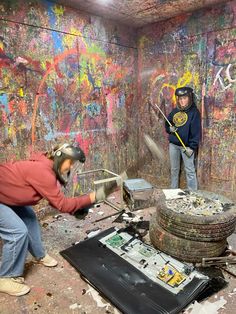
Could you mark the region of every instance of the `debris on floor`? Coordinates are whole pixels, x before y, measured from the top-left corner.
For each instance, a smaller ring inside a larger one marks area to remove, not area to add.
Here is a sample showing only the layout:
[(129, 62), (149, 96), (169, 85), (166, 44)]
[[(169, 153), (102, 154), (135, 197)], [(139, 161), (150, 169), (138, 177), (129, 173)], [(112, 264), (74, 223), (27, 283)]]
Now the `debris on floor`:
[[(41, 221), (43, 242), (48, 253), (58, 261), (58, 266), (53, 269), (46, 268), (41, 265), (36, 265), (30, 262), (26, 264), (25, 273), (25, 281), (31, 288), (30, 293), (20, 298), (9, 296), (5, 294), (0, 294), (1, 314), (22, 313), (59, 314), (57, 313), (74, 314), (116, 314), (120, 313), (116, 307), (105, 299), (95, 290), (96, 294), (88, 293), (91, 287), (88, 283), (81, 278), (80, 274), (58, 253), (62, 250), (79, 243), (85, 239), (91, 231), (98, 230), (102, 231), (111, 227), (126, 228), (127, 226), (125, 221), (118, 222), (114, 221), (118, 212), (106, 204), (102, 204), (97, 208), (93, 207), (93, 212), (88, 212), (86, 216), (82, 219), (77, 219), (73, 216), (67, 214), (63, 214), (48, 216)], [(224, 314), (231, 314), (235, 312), (236, 302), (236, 278), (222, 269), (225, 279), (229, 283), (226, 287), (199, 303), (211, 307), (206, 301), (218, 307), (215, 313)], [(156, 207), (152, 207), (134, 211), (132, 211), (132, 215), (143, 217), (142, 221), (131, 223), (135, 226), (142, 227), (146, 232), (150, 218), (156, 211)], [(236, 250), (236, 232), (228, 238), (229, 247)], [(236, 273), (236, 265), (229, 265), (224, 266), (231, 271)], [(109, 219), (105, 219), (97, 222), (100, 218), (109, 215), (114, 215)], [(99, 307), (95, 299), (99, 299), (104, 306)], [(145, 243), (150, 243), (148, 232), (145, 238)], [(120, 201), (114, 192), (114, 197), (113, 201)], [(215, 301), (228, 301), (222, 306), (223, 304)], [(101, 211), (104, 213), (102, 216), (98, 213)], [(201, 314), (205, 313), (202, 309)], [(207, 314), (211, 314), (208, 310)], [(126, 207), (126, 212), (129, 212)]]
[(100, 307), (104, 308), (105, 307), (108, 311), (108, 309), (110, 306), (110, 304), (109, 303), (105, 303), (104, 304), (103, 299), (95, 289), (90, 286), (88, 290), (87, 289), (86, 294), (92, 295), (91, 296), (94, 300), (96, 303), (98, 307)]
[(217, 314), (219, 309), (224, 308), (224, 305), (228, 302), (223, 298), (225, 297), (221, 297), (220, 299), (214, 302), (204, 301), (203, 303), (199, 303), (196, 301), (187, 308), (184, 312), (184, 314)]

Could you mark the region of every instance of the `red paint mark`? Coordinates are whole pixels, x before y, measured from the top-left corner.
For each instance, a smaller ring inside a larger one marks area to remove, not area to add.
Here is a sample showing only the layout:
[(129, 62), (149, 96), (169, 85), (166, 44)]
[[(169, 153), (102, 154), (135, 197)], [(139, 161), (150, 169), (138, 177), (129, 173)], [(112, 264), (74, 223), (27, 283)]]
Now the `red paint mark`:
[(24, 100), (21, 100), (19, 103), (19, 109), (23, 116), (25, 116), (27, 113), (27, 106)]
[(53, 63), (50, 65), (42, 79), (39, 85), (35, 99), (33, 111), (32, 120), (32, 145), (35, 141), (35, 124), (38, 106), (39, 98), (42, 91), (47, 78), (49, 75), (54, 69), (57, 64), (61, 61), (65, 59), (68, 55), (77, 53), (77, 49), (75, 48), (68, 50), (63, 53), (59, 55), (55, 58)]
[(76, 141), (82, 149), (84, 151), (85, 155), (88, 155), (89, 151), (89, 148), (92, 143), (93, 143), (93, 138), (92, 140), (91, 136), (88, 138), (84, 139), (82, 136), (82, 134), (78, 134), (76, 137)]
[[(72, 48), (55, 57), (53, 63), (51, 63), (43, 77), (41, 81), (37, 90), (37, 95), (36, 95), (33, 107), (32, 124), (32, 133), (31, 135), (32, 145), (34, 145), (35, 139), (35, 124), (37, 113), (38, 108), (39, 98), (41, 95), (46, 81), (51, 72), (57, 68), (58, 64), (70, 55), (77, 54), (78, 54), (78, 50), (76, 48)], [(98, 60), (103, 58), (99, 55), (94, 53), (87, 53), (85, 49), (84, 49), (80, 52), (82, 52), (87, 55), (90, 55), (91, 58), (96, 58), (94, 59)]]
[[(1, 110), (1, 115), (2, 121), (3, 123), (7, 123), (7, 116), (5, 112), (6, 111)], [(0, 106), (5, 109), (5, 106), (3, 105)]]

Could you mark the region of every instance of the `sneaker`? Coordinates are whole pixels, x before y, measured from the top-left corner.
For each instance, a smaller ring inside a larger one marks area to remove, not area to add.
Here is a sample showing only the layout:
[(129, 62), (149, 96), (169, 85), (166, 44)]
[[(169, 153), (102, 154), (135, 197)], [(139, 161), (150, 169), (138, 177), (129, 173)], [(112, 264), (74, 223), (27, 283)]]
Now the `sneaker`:
[(21, 296), (26, 294), (30, 291), (30, 287), (24, 284), (24, 278), (22, 277), (9, 278), (7, 277), (1, 277), (0, 280), (0, 292), (10, 294), (8, 295), (17, 296)]
[(47, 267), (54, 267), (58, 265), (58, 262), (53, 258), (47, 254), (46, 254), (44, 258), (37, 260), (37, 259), (33, 262), (36, 263), (41, 264)]

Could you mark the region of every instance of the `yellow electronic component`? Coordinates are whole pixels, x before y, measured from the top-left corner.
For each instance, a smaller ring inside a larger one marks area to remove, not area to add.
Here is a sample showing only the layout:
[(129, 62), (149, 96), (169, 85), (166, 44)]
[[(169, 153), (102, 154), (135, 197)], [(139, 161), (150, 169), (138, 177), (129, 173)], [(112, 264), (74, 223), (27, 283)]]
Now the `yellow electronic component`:
[(169, 280), (168, 284), (173, 287), (176, 287), (180, 285), (187, 277), (181, 273), (177, 272), (176, 272), (174, 276)]
[(166, 283), (173, 277), (174, 277), (175, 271), (174, 269), (167, 265), (165, 265), (160, 271), (157, 275), (157, 277), (161, 280)]
[(172, 287), (176, 287), (180, 285), (187, 277), (183, 274), (179, 272), (175, 269), (172, 267), (168, 265), (165, 265), (160, 271), (157, 275), (157, 278), (166, 283)]

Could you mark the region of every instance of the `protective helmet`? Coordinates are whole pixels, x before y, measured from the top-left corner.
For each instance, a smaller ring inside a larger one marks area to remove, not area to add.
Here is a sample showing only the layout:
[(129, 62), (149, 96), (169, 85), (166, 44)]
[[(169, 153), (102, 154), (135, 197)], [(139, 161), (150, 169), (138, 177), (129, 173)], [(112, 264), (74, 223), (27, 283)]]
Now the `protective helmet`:
[(193, 93), (193, 89), (191, 87), (187, 87), (188, 86), (184, 87), (181, 87), (176, 89), (175, 91), (175, 95), (179, 97), (184, 96), (191, 96)]
[(180, 106), (178, 100), (177, 103), (177, 108), (181, 111), (186, 111), (192, 106), (194, 102), (194, 98), (193, 89), (190, 87), (184, 86), (186, 87), (181, 87), (176, 89), (175, 92), (175, 96), (180, 97), (184, 96), (188, 96), (190, 101), (189, 100), (189, 105), (183, 108)]
[(85, 155), (82, 149), (78, 146), (74, 146), (70, 144), (65, 143), (57, 149), (56, 150), (52, 152), (53, 161), (53, 169), (58, 179), (64, 186), (67, 182), (65, 178), (64, 179), (60, 171), (61, 166), (63, 162), (67, 159), (70, 159), (74, 161), (79, 161), (82, 163), (84, 163), (86, 159)]

